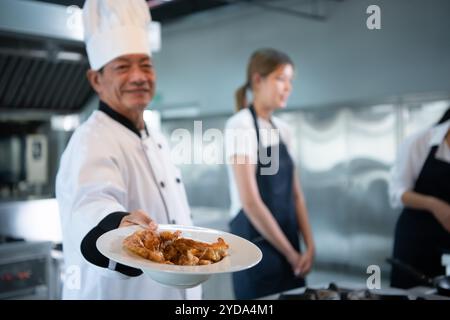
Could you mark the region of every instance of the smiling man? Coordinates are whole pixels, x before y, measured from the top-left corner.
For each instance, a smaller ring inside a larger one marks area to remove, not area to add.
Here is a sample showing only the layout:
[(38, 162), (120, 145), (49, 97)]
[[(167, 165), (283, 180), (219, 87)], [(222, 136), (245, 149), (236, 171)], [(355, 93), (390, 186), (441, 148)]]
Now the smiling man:
[(99, 109), (93, 112), (89, 119), (75, 131), (61, 159), (56, 184), (56, 193), (61, 215), (65, 264), (70, 271), (64, 284), (63, 299), (201, 299), (201, 288), (179, 289), (163, 287), (138, 270), (115, 262), (102, 255), (96, 247), (96, 240), (107, 231), (135, 224), (146, 225), (155, 228), (157, 223), (191, 225), (190, 211), (179, 171), (172, 163), (167, 142), (159, 132), (145, 125), (143, 114), (154, 95), (156, 77), (151, 57), (148, 30), (150, 19), (149, 9), (144, 0), (87, 0), (83, 9), (83, 13), (86, 47), (91, 68), (86, 75), (100, 99)]
[(99, 96), (100, 100), (112, 109), (130, 120), (136, 128), (144, 130), (143, 113), (154, 94), (156, 76), (154, 70), (151, 59), (147, 54), (129, 54), (123, 55), (111, 61), (99, 71), (91, 70), (88, 71), (88, 78), (92, 86)]

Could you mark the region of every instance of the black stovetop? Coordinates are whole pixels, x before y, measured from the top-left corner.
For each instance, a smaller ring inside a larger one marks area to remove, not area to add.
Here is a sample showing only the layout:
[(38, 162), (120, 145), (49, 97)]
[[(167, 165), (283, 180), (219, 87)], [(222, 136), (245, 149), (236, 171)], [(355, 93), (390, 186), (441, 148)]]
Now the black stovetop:
[(401, 294), (383, 294), (375, 293), (367, 289), (362, 289), (358, 290), (342, 288), (333, 283), (332, 283), (325, 289), (318, 289), (306, 288), (303, 293), (292, 294), (286, 293), (280, 295), (279, 298), (281, 300), (408, 300), (411, 298), (407, 295)]

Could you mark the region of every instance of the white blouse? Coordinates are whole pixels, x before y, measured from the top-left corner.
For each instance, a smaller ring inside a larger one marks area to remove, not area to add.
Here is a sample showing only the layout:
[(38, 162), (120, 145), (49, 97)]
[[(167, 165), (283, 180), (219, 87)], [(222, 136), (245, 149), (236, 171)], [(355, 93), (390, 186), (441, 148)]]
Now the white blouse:
[[(258, 151), (257, 144), (257, 140), (254, 122), (250, 109), (246, 108), (234, 114), (226, 123), (225, 128), (225, 153), (228, 166), (227, 166), (229, 181), (229, 186), (231, 202), (230, 215), (232, 217), (236, 216), (239, 211), (242, 207), (234, 175), (230, 161), (234, 156), (247, 156), (251, 164), (256, 164)], [(287, 123), (277, 117), (273, 116), (272, 121), (276, 128), (275, 130), (270, 122), (259, 117), (257, 119), (259, 128), (260, 142), (263, 147), (279, 144), (280, 135), (287, 148), (292, 158), (292, 132)]]
[(396, 161), (390, 173), (391, 177), (389, 185), (389, 193), (391, 206), (395, 208), (401, 208), (403, 205), (401, 198), (404, 192), (412, 190), (425, 162), (430, 150), (434, 146), (439, 145), (438, 149), (435, 155), (437, 159), (450, 163), (450, 148), (445, 139), (446, 135), (450, 128), (450, 119), (442, 124), (425, 129), (407, 138), (400, 146), (397, 153)]

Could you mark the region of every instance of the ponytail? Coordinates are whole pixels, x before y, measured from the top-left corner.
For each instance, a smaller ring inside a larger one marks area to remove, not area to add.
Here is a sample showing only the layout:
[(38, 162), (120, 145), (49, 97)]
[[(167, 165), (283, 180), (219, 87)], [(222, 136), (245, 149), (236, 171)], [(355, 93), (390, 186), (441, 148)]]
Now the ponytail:
[(237, 89), (235, 93), (236, 107), (236, 112), (237, 112), (247, 107), (246, 90), (247, 92), (247, 84), (245, 84)]

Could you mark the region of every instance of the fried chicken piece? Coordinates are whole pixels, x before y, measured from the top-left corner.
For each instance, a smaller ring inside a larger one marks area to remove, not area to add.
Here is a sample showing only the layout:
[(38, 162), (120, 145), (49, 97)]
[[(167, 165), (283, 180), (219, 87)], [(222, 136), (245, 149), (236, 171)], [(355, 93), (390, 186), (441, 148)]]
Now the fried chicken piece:
[(223, 257), (227, 256), (226, 249), (230, 248), (222, 238), (218, 238), (217, 242), (210, 244), (193, 240), (191, 239), (180, 238), (174, 241), (174, 245), (178, 250), (183, 252), (192, 248), (196, 249), (198, 253), (198, 258), (205, 260), (210, 260), (214, 262), (220, 261)]
[(179, 257), (179, 253), (178, 251), (174, 246), (170, 244), (171, 245), (167, 245), (164, 250), (164, 255), (165, 259), (172, 262), (177, 260), (178, 255)]
[(181, 265), (188, 265), (193, 266), (198, 264), (199, 258), (194, 255), (191, 251), (192, 250), (187, 250), (184, 254), (180, 255), (178, 260), (176, 264)]
[(204, 253), (201, 257), (202, 260), (209, 260), (215, 262), (219, 261), (221, 260), (221, 256), (220, 256), (219, 252), (216, 251), (210, 248), (207, 248)]
[(140, 230), (125, 238), (123, 242), (123, 246), (132, 252), (147, 259), (157, 262), (163, 263), (165, 260), (163, 253), (159, 251), (160, 241), (158, 236), (155, 232), (148, 230)]
[(152, 261), (166, 264), (187, 265), (206, 265), (217, 262), (227, 255), (226, 250), (230, 247), (222, 238), (218, 238), (217, 242), (211, 244), (184, 238), (180, 238), (181, 231), (172, 232), (168, 231), (164, 231), (160, 233), (150, 230), (139, 230), (124, 239), (123, 246), (132, 252)]
[(149, 230), (144, 230), (144, 232), (142, 232), (142, 240), (144, 244), (144, 246), (150, 250), (158, 251), (160, 247), (161, 243), (161, 240), (159, 236), (156, 232)]
[(163, 242), (169, 241), (173, 241), (179, 238), (181, 234), (181, 231), (178, 230), (174, 232), (166, 231), (164, 231), (160, 232), (159, 236)]

